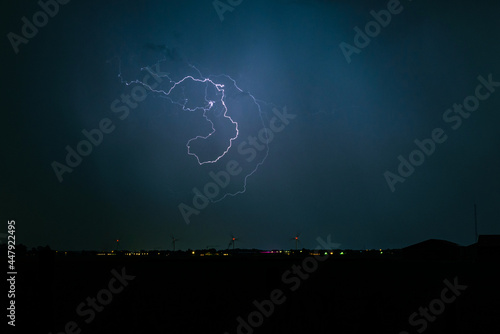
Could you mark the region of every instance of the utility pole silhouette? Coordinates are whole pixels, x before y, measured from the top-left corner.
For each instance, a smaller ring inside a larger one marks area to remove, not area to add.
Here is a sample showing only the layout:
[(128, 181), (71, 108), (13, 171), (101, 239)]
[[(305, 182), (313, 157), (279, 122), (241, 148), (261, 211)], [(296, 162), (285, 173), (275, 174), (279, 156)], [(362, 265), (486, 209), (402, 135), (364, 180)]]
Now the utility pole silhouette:
[(476, 204), (474, 204), (474, 212), (475, 228), (475, 241), (477, 244), (478, 240), (478, 236), (477, 221), (477, 211)]
[(179, 239), (176, 239), (172, 234), (171, 239), (172, 237), (173, 250), (175, 253), (175, 245), (176, 241), (179, 241)]
[(231, 236), (231, 240), (228, 246), (229, 249), (229, 245), (230, 247), (232, 243), (232, 248), (234, 251), (235, 245), (235, 241), (239, 239), (235, 237), (234, 237), (233, 233)]
[(298, 233), (297, 232), (296, 236), (291, 239), (291, 240), (295, 240), (295, 247), (296, 245), (295, 249), (298, 250), (298, 246), (299, 238), (300, 234)]

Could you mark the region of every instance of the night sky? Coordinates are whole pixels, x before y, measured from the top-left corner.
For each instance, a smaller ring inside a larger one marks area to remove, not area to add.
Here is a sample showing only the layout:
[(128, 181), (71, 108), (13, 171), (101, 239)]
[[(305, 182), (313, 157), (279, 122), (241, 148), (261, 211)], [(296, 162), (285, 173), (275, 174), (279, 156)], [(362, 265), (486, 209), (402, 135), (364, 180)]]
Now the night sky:
[[(11, 1), (1, 10), (2, 52), (2, 119), (1, 220), (16, 220), (17, 243), (70, 250), (113, 249), (118, 238), (122, 249), (171, 249), (171, 236), (178, 238), (177, 249), (213, 247), (226, 249), (232, 233), (239, 238), (236, 248), (294, 249), (293, 235), (300, 233), (300, 247), (315, 248), (317, 237), (330, 237), (343, 248), (399, 248), (434, 237), (466, 245), (474, 243), (474, 202), (477, 206), (478, 234), (500, 234), (500, 130), (500, 30), (498, 26), (499, 2), (438, 4), (431, 0), (373, 1), (282, 0), (270, 1), (197, 1), (60, 1), (59, 8), (47, 7), (52, 15), (36, 14), (42, 7), (35, 1)], [(198, 209), (193, 205), (194, 188), (202, 191), (207, 183), (215, 202), (206, 203), (206, 194), (196, 197)], [(86, 155), (67, 164), (67, 147), (74, 151), (78, 146)], [(187, 75), (204, 82), (186, 79), (167, 95), (163, 93)], [(34, 14), (39, 26), (36, 33), (30, 27)], [(219, 184), (214, 188), (213, 175), (219, 175)]]

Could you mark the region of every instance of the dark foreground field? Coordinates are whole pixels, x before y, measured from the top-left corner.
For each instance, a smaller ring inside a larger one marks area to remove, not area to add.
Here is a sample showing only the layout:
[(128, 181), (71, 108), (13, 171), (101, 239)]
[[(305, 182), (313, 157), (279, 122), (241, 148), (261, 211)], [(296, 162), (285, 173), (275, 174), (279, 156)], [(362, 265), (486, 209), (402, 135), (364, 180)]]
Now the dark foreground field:
[[(500, 303), (498, 262), (477, 260), (435, 261), (404, 260), (400, 258), (360, 259), (331, 257), (322, 262), (305, 257), (260, 256), (190, 257), (164, 257), (160, 258), (103, 256), (99, 257), (32, 256), (18, 259), (18, 273), (16, 285), (16, 332), (23, 333), (235, 333), (398, 333), (500, 333)], [(89, 302), (88, 297), (95, 298), (95, 312)], [(302, 268), (294, 274), (294, 265)], [(408, 318), (415, 312), (411, 322)]]

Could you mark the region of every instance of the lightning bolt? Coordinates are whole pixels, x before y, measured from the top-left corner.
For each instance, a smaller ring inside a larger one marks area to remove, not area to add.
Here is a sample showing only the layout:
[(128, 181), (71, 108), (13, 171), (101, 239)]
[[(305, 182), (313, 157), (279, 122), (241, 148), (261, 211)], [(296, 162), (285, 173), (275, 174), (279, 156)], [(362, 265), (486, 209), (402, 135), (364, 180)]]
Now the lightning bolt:
[[(152, 86), (140, 80), (126, 81), (121, 74), (121, 63), (120, 63), (118, 76), (123, 84), (128, 85), (137, 84), (141, 85), (153, 94), (156, 94), (165, 98), (173, 104), (180, 106), (184, 112), (194, 112), (202, 109), (204, 119), (211, 125), (211, 131), (207, 136), (198, 135), (188, 140), (186, 144), (188, 155), (194, 156), (199, 165), (210, 164), (216, 163), (228, 153), (233, 146), (233, 142), (237, 139), (240, 133), (239, 129), (239, 125), (229, 114), (228, 108), (226, 104), (226, 88), (224, 84), (218, 82), (217, 79), (224, 78), (228, 79), (237, 91), (250, 97), (257, 108), (262, 128), (265, 128), (261, 104), (272, 105), (268, 103), (257, 99), (251, 93), (243, 91), (237, 84), (233, 78), (225, 74), (203, 76), (200, 70), (191, 64), (187, 65), (197, 72), (197, 76), (188, 75), (176, 81), (171, 78), (170, 73), (160, 72), (160, 63), (165, 60), (161, 60), (151, 66), (141, 68), (140, 70), (148, 72), (151, 75), (162, 80), (162, 83), (168, 81), (168, 89), (163, 89), (153, 88)], [(223, 110), (222, 116), (230, 121), (234, 126), (236, 134), (229, 139), (229, 143), (222, 153), (213, 159), (203, 160), (195, 153), (191, 152), (191, 143), (196, 140), (206, 140), (215, 134), (216, 130), (213, 122), (207, 114), (213, 108), (219, 104), (222, 106)], [(175, 89), (188, 82), (205, 83), (205, 105), (192, 108), (187, 106), (189, 99), (174, 100), (171, 95)], [(265, 134), (265, 153), (263, 158), (245, 175), (243, 183), (243, 189), (233, 193), (227, 193), (215, 200), (211, 199), (213, 203), (221, 201), (230, 195), (232, 197), (245, 192), (247, 187), (247, 179), (254, 174), (265, 161), (269, 154), (269, 138), (267, 132)], [(218, 92), (216, 100), (208, 98), (208, 89), (211, 85)]]

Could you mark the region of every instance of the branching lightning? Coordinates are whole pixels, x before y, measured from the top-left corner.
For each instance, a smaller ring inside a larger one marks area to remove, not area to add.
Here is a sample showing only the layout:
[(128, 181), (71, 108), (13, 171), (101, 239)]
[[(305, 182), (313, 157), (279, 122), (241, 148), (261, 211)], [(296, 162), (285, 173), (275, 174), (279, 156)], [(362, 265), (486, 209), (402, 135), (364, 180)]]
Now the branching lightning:
[[(225, 78), (229, 80), (237, 91), (250, 97), (257, 108), (262, 126), (264, 128), (264, 122), (262, 109), (260, 103), (266, 103), (256, 99), (253, 95), (248, 92), (243, 91), (230, 76), (225, 74), (205, 76), (194, 65), (188, 64), (197, 74), (197, 76), (189, 75), (185, 76), (179, 80), (173, 80), (169, 73), (161, 72), (160, 67), (161, 60), (152, 66), (143, 67), (139, 70), (145, 71), (157, 79), (162, 80), (162, 87), (166, 82), (169, 86), (163, 90), (145, 81), (137, 80), (128, 81), (123, 79), (121, 72), (121, 64), (118, 76), (123, 84), (128, 86), (137, 84), (142, 86), (153, 94), (157, 94), (165, 98), (173, 104), (180, 106), (184, 112), (191, 112), (202, 110), (204, 119), (211, 125), (211, 132), (205, 136), (198, 135), (188, 140), (186, 144), (188, 155), (194, 156), (199, 165), (210, 164), (215, 164), (229, 152), (233, 147), (233, 142), (240, 136), (239, 124), (229, 115), (230, 113), (226, 104), (226, 87), (221, 83), (216, 80), (220, 78)], [(215, 125), (208, 115), (209, 111), (216, 112), (217, 105), (222, 106), (223, 110), (222, 116), (230, 121), (234, 126), (236, 134), (229, 139), (229, 143), (222, 153), (212, 159), (202, 159), (195, 153), (191, 151), (191, 142), (198, 140), (206, 140), (216, 133)], [(202, 106), (188, 107), (188, 98), (176, 100), (172, 97), (172, 93), (179, 87), (187, 82), (205, 83), (205, 94), (204, 98), (205, 104)], [(267, 132), (265, 135), (265, 154), (252, 170), (245, 175), (243, 183), (243, 189), (233, 193), (227, 193), (217, 199), (211, 199), (212, 202), (218, 202), (229, 196), (235, 196), (246, 191), (247, 183), (247, 179), (257, 171), (267, 158), (269, 153), (269, 138)], [(208, 98), (208, 91), (209, 87), (213, 87), (217, 91), (216, 99)]]

